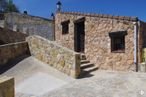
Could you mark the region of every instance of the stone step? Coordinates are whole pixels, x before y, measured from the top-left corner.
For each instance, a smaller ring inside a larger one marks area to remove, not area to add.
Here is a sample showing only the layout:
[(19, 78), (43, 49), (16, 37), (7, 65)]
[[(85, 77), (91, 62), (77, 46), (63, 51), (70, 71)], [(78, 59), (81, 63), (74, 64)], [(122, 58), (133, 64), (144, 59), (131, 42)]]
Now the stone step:
[(81, 60), (81, 64), (88, 63), (90, 63), (90, 61), (86, 60)]
[(84, 71), (88, 71), (86, 72), (91, 71), (92, 71), (96, 69), (98, 70), (98, 67), (91, 63), (90, 64), (90, 65), (81, 66), (81, 70)]
[(92, 66), (92, 67), (81, 69), (81, 70), (82, 73), (87, 72), (85, 73), (90, 72), (91, 72), (95, 71), (99, 69), (97, 66)]
[(81, 69), (84, 69), (94, 67), (94, 64), (92, 63), (84, 63), (86, 64), (81, 64)]
[[(89, 74), (90, 76), (90, 73), (98, 70), (99, 68), (95, 66), (92, 66), (94, 67), (83, 69), (81, 69), (81, 73), (80, 77), (83, 77), (88, 75)], [(92, 74), (91, 73), (91, 75), (92, 75)]]
[(81, 54), (81, 60), (86, 60), (86, 58), (85, 54)]

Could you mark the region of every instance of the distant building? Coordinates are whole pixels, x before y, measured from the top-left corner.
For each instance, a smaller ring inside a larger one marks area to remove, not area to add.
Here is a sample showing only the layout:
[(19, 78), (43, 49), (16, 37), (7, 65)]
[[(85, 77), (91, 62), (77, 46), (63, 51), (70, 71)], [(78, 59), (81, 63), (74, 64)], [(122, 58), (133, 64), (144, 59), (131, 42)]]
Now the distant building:
[(5, 13), (0, 15), (0, 26), (3, 27), (10, 29), (14, 31), (16, 31), (24, 33), (30, 35), (38, 35), (50, 40), (54, 40), (54, 24), (53, 20), (43, 18), (35, 16), (32, 16), (28, 15), (26, 11), (25, 12), (24, 14), (18, 13), (12, 12), (14, 13)]

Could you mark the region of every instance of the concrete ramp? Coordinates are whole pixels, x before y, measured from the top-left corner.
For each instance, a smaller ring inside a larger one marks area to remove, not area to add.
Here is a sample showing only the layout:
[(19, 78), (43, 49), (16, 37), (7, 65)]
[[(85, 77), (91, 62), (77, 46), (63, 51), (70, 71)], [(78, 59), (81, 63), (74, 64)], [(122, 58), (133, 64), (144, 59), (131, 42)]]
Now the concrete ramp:
[(15, 85), (16, 97), (20, 97), (25, 95), (25, 97), (31, 97), (29, 96), (38, 97), (43, 97), (40, 95), (43, 95), (59, 88), (69, 83), (74, 80), (74, 79), (66, 75), (51, 67), (46, 64), (39, 61), (33, 57), (28, 57), (19, 62), (15, 62), (13, 63), (18, 63), (10, 69), (1, 75), (4, 76), (11, 76), (15, 78), (16, 85), (15, 83)]
[(38, 95), (40, 96), (49, 92), (50, 91), (52, 91), (62, 86), (67, 84), (67, 82), (52, 76), (47, 74), (48, 73), (45, 73), (39, 72), (35, 74), (29, 78), (25, 80), (19, 84), (17, 85), (16, 90), (18, 93), (22, 93), (32, 95), (38, 96)]

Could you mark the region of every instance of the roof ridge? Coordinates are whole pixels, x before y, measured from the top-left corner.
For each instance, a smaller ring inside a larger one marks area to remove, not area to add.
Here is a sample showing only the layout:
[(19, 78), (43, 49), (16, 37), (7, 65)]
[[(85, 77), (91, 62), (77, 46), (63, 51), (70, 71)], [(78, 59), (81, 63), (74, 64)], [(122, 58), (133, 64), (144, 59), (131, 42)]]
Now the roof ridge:
[(105, 14), (89, 13), (75, 12), (64, 12), (62, 11), (57, 13), (68, 14), (81, 15), (88, 16), (97, 17), (104, 18), (108, 18), (121, 20), (134, 21), (138, 21), (139, 20), (138, 17), (130, 16), (121, 16), (117, 15)]
[(42, 19), (48, 21), (52, 21), (54, 20), (50, 19), (44, 17), (31, 15), (29, 14), (26, 15), (22, 13), (13, 12), (10, 12), (6, 13), (3, 14), (17, 14), (18, 15), (31, 17), (36, 18)]

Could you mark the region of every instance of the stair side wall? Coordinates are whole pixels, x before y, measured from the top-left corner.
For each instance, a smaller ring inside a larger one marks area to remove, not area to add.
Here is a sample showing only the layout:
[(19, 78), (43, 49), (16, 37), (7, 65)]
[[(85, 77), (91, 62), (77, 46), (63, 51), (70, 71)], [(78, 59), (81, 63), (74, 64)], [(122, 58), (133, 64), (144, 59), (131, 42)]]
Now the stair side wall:
[(75, 78), (77, 78), (79, 76), (80, 72), (80, 54), (77, 53), (67, 48), (61, 46), (54, 42), (47, 40), (46, 39), (39, 36), (30, 36), (28, 37), (27, 38), (27, 39), (29, 46), (30, 51), (32, 56), (36, 57), (38, 59), (43, 62), (49, 64), (47, 65), (51, 66), (64, 73)]

